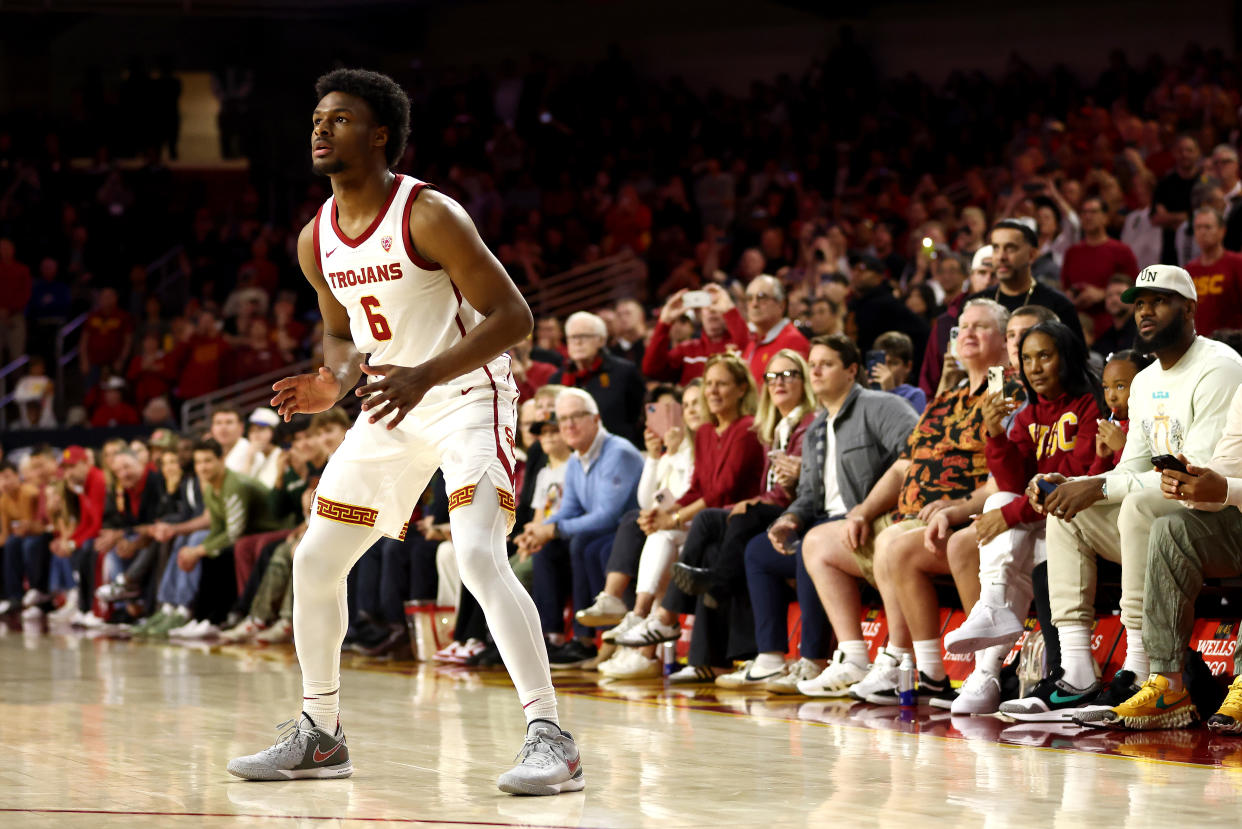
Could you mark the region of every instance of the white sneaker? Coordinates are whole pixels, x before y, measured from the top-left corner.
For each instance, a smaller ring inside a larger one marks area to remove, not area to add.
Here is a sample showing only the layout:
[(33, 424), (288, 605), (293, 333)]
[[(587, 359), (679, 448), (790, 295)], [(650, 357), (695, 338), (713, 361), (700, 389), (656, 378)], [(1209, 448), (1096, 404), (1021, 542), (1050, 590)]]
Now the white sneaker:
[(28, 607), (40, 605), (48, 601), (52, 598), (50, 594), (38, 590), (34, 588), (29, 588), (23, 597), (22, 602), (23, 607)]
[(14, 603), (9, 600), (0, 600), (0, 616), (4, 615), (10, 612), (13, 608)]
[(968, 654), (998, 645), (1012, 645), (1023, 632), (1023, 624), (1008, 607), (992, 605), (982, 600), (976, 603), (966, 621), (960, 627), (943, 637), (946, 651), (959, 654)]
[(199, 621), (192, 619), (177, 627), (168, 630), (167, 634), (169, 638), (193, 638), (193, 632), (199, 627)]
[(576, 621), (580, 624), (587, 627), (604, 627), (618, 624), (627, 615), (627, 609), (625, 604), (621, 599), (601, 591), (596, 597), (592, 605), (579, 611), (575, 615)]
[(755, 659), (747, 661), (736, 670), (717, 677), (714, 682), (718, 687), (734, 689), (759, 686), (770, 679), (774, 679), (786, 675), (787, 669), (783, 662), (778, 668), (764, 670), (755, 668)]
[(220, 636), (221, 641), (227, 643), (235, 643), (248, 641), (264, 629), (263, 624), (253, 617), (248, 617), (229, 630), (222, 632)]
[(662, 667), (658, 659), (645, 657), (640, 650), (632, 648), (618, 648), (612, 657), (599, 664), (597, 671), (602, 675), (611, 679), (636, 679), (658, 677), (662, 672)]
[(89, 629), (96, 629), (104, 627), (107, 624), (105, 620), (99, 617), (92, 612), (82, 612), (74, 624)]
[(712, 683), (718, 675), (717, 670), (710, 666), (696, 666), (688, 665), (668, 676), (668, 681), (672, 684)]
[(844, 652), (838, 649), (827, 667), (813, 677), (797, 684), (797, 692), (810, 697), (847, 697), (851, 695), (851, 687), (863, 681), (868, 676), (868, 669), (860, 667), (847, 660)]
[(644, 617), (640, 616), (634, 612), (630, 610), (618, 624), (609, 630), (604, 632), (601, 637), (604, 642), (611, 642), (615, 643), (617, 637), (631, 631), (644, 621)]
[(899, 660), (896, 655), (882, 648), (864, 678), (849, 688), (849, 696), (862, 701), (884, 704), (887, 697), (877, 696), (882, 692), (887, 691), (891, 693), (898, 686), (898, 672)]
[(798, 686), (801, 682), (814, 679), (821, 673), (820, 667), (810, 659), (801, 658), (788, 666), (784, 675), (770, 679), (762, 684), (763, 689), (775, 694), (796, 694), (800, 693)]
[(663, 624), (653, 615), (644, 620), (629, 631), (614, 638), (615, 644), (628, 647), (644, 647), (670, 641), (676, 641), (680, 636), (680, 627), (676, 624), (669, 626)]
[(980, 715), (996, 713), (999, 709), (1001, 690), (998, 677), (982, 670), (974, 670), (958, 691), (958, 695), (952, 702), (950, 709), (953, 715)]
[(219, 636), (219, 628), (211, 623), (206, 618), (196, 623), (192, 622), (186, 626), (185, 632), (181, 637), (185, 639), (202, 640)]
[(78, 613), (77, 605), (78, 595), (78, 591), (76, 587), (65, 592), (64, 597), (64, 602), (60, 608), (50, 613), (49, 618), (54, 620), (65, 621), (71, 621)]
[(40, 606), (36, 605), (32, 605), (25, 608), (21, 614), (21, 618), (26, 621), (35, 621), (43, 618), (44, 612)]

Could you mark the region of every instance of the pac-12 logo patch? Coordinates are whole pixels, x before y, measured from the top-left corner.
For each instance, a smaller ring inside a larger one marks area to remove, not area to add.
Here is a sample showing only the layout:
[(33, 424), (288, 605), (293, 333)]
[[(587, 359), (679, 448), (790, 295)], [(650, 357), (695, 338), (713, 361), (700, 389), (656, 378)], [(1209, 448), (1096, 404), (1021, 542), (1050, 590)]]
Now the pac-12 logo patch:
[(385, 252), (389, 251), (392, 245), (392, 237), (387, 235), (381, 238), (381, 245)]

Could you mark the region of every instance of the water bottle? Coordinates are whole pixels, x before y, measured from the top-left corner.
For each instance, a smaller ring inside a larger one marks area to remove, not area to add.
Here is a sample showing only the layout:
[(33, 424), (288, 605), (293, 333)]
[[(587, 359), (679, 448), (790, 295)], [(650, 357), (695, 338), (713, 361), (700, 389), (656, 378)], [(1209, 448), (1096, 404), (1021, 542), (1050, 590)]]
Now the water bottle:
[(667, 677), (674, 673), (676, 666), (676, 642), (665, 642), (660, 645), (660, 653), (663, 672), (663, 676)]
[(898, 667), (898, 696), (900, 706), (904, 708), (914, 708), (917, 700), (915, 688), (916, 677), (913, 659), (910, 654), (904, 654)]

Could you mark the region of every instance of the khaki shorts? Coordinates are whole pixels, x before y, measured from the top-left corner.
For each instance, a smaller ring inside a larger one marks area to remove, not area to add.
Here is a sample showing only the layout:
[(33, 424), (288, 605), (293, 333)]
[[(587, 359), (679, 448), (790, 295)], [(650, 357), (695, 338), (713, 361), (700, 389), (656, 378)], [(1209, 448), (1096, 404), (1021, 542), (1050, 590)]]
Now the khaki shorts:
[(872, 586), (876, 585), (874, 573), (875, 542), (880, 533), (891, 528), (897, 528), (894, 532), (911, 530), (928, 526), (925, 522), (917, 518), (896, 522), (894, 513), (889, 512), (874, 520), (871, 525), (872, 533), (869, 541), (852, 552), (855, 561), (862, 575)]

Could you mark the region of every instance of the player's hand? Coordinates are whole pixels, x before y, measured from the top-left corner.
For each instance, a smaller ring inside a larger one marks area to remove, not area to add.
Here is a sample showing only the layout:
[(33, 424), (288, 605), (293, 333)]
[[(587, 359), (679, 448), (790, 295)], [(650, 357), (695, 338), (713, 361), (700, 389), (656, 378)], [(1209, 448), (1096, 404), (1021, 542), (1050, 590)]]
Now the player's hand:
[(364, 412), (376, 412), (370, 416), (369, 422), (375, 423), (396, 412), (395, 416), (387, 424), (388, 429), (394, 429), (422, 399), (432, 386), (427, 381), (423, 369), (389, 365), (371, 366), (363, 363), (360, 368), (367, 376), (383, 378), (377, 381), (368, 383), (356, 391), (357, 397), (369, 397), (361, 407)]
[(276, 393), (270, 402), (285, 422), (289, 422), (296, 413), (317, 413), (331, 408), (341, 396), (341, 384), (326, 366), (319, 368), (318, 373), (298, 375), (282, 379), (273, 384), (272, 389)]

